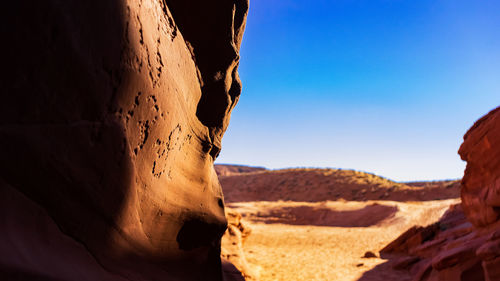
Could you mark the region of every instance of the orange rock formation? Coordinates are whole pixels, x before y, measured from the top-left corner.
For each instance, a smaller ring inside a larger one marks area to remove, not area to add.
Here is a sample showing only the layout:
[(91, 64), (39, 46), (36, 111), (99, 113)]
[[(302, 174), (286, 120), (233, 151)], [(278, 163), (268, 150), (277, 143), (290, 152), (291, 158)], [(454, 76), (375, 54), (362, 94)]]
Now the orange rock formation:
[(209, 1), (152, 0), (72, 1), (13, 1), (5, 3), (1, 37), (5, 39), (2, 81), (3, 97), (0, 107), (0, 142), (3, 148), (0, 179), (0, 228), (0, 279), (45, 280), (221, 280), (220, 239), (226, 228), (223, 195), (212, 163), (220, 151), (221, 139), (242, 88), (237, 73), (239, 52), (248, 6), (247, 0)]

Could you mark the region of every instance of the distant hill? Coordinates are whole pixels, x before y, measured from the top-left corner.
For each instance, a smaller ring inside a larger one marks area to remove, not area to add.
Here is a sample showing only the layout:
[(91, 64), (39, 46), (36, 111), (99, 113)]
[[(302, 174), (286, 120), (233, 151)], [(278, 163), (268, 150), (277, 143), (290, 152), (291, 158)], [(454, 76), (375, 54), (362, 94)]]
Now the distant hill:
[(267, 169), (263, 167), (254, 167), (242, 165), (219, 164), (218, 164), (216, 164), (215, 167), (216, 172), (218, 176), (225, 176), (238, 174), (247, 173), (257, 172), (262, 171), (266, 171)]
[(372, 200), (413, 201), (423, 201), (458, 198), (460, 193), (460, 180), (454, 180), (423, 182), (400, 183), (369, 173), (351, 170), (333, 169), (318, 169), (306, 168), (275, 170), (266, 170), (265, 168), (227, 165), (215, 165), (223, 189), (226, 202), (272, 201), (285, 200), (294, 201), (315, 202), (331, 200), (361, 201)]

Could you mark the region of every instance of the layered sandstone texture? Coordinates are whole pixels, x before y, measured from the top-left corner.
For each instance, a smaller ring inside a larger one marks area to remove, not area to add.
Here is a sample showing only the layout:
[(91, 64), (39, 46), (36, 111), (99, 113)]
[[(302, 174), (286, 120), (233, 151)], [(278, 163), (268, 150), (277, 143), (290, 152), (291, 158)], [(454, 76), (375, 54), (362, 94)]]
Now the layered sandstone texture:
[[(1, 81), (3, 97), (0, 107), (0, 142), (3, 149), (0, 170), (0, 279), (47, 280), (218, 280), (224, 279), (220, 256), (220, 240), (227, 226), (222, 192), (212, 163), (220, 151), (222, 137), (242, 87), (237, 72), (240, 48), (248, 5), (246, 0), (203, 1), (155, 0), (65, 1), (49, 0), (45, 1), (12, 1), (4, 4), (5, 13), (1, 19), (1, 37), (5, 39)], [(239, 278), (229, 264), (226, 277)]]
[(416, 226), (409, 229), (399, 237), (381, 250), (381, 256), (390, 260), (393, 268), (399, 270), (408, 271), (412, 277), (411, 281), (487, 281), (500, 280), (500, 273), (498, 269), (500, 264), (500, 226), (498, 222), (485, 227), (476, 227), (468, 221), (463, 212), (461, 205), (453, 205), (439, 221), (425, 227)]
[(448, 212), (437, 222), (426, 227), (415, 227), (411, 228), (397, 239), (382, 250), (382, 254), (403, 254), (395, 263), (394, 268), (402, 270), (409, 270), (415, 281), (489, 281), (500, 280), (500, 222), (499, 218), (500, 196), (500, 108), (497, 108), (476, 122), (464, 137), (464, 141), (459, 151), (463, 160), (468, 162), (462, 182), (461, 195), (462, 201), (461, 205), (452, 206)]

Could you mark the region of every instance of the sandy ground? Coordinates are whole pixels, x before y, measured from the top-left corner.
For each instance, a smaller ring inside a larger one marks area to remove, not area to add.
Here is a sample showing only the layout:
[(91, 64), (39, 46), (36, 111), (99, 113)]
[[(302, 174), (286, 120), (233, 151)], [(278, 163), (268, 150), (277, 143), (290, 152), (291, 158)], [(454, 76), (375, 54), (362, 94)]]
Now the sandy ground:
[(284, 201), (270, 202), (251, 202), (229, 203), (229, 207), (241, 213), (243, 217), (243, 222), (251, 228), (252, 232), (246, 239), (243, 249), (249, 265), (259, 276), (259, 280), (265, 281), (292, 280), (307, 280), (366, 281), (370, 280), (397, 281), (409, 280), (408, 273), (392, 270), (385, 259), (377, 258), (363, 258), (365, 252), (370, 251), (379, 256), (378, 251), (413, 225), (426, 225), (438, 220), (451, 204), (458, 203), (459, 199), (416, 202), (374, 201), (355, 202), (351, 201), (299, 202)]

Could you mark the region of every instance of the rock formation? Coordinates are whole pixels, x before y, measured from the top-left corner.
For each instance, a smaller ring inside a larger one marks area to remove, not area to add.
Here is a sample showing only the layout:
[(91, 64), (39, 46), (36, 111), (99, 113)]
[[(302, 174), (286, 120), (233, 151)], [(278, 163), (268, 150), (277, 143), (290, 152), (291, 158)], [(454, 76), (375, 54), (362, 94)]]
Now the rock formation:
[(248, 5), (247, 0), (201, 1), (162, 0), (59, 1), (22, 1), (5, 2), (0, 34), (4, 41), (2, 85), (3, 97), (0, 107), (0, 141), (3, 151), (0, 163), (0, 228), (0, 279), (41, 280), (221, 280), (220, 240), (226, 228), (223, 195), (212, 164), (220, 150), (220, 142), (241, 89), (237, 71), (240, 47)]
[(410, 229), (382, 250), (382, 254), (404, 253), (395, 264), (394, 269), (409, 269), (413, 276), (415, 281), (435, 281), (439, 280), (454, 281), (489, 281), (500, 280), (500, 222), (499, 218), (500, 196), (500, 108), (497, 108), (476, 122), (464, 137), (464, 142), (460, 148), (459, 153), (463, 160), (467, 161), (467, 166), (462, 180), (461, 195), (462, 201), (461, 205), (452, 206), (439, 222), (426, 227), (414, 227)]
[(464, 137), (464, 141), (460, 148), (459, 153), (463, 160), (467, 161), (467, 167), (462, 182), (462, 187), (461, 196), (465, 213), (470, 221), (476, 226), (486, 226), (497, 221), (500, 213), (500, 171), (500, 108), (497, 108), (476, 122)]
[(228, 227), (225, 234), (222, 239), (221, 256), (229, 261), (239, 269), (247, 281), (252, 280), (259, 280), (259, 273), (249, 265), (246, 259), (243, 246), (246, 239), (251, 233), (251, 229), (247, 225), (243, 223), (241, 214), (230, 208), (226, 208), (226, 216), (228, 220)]

